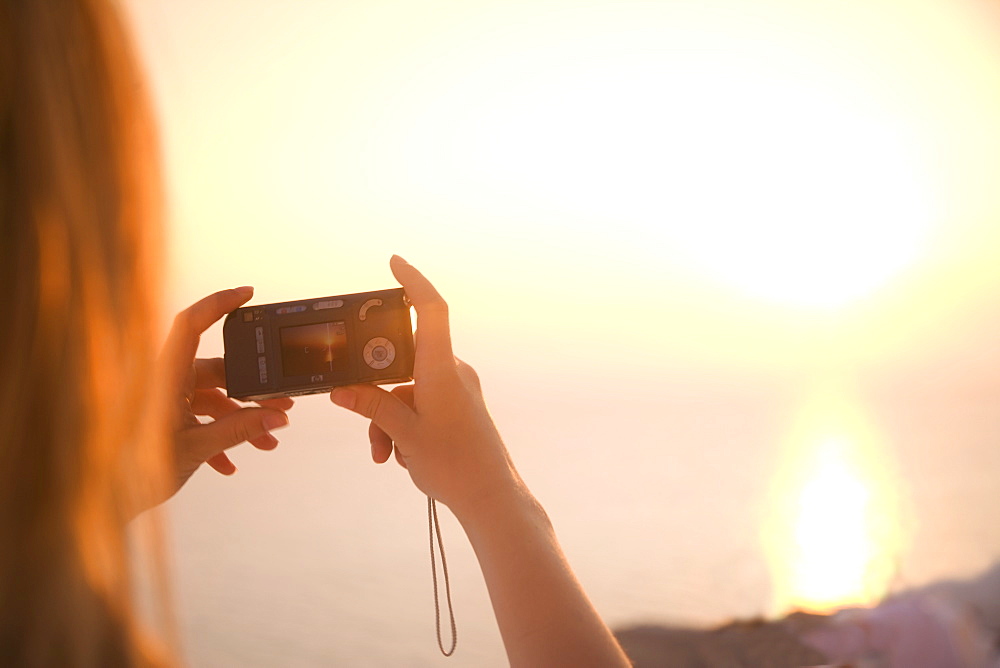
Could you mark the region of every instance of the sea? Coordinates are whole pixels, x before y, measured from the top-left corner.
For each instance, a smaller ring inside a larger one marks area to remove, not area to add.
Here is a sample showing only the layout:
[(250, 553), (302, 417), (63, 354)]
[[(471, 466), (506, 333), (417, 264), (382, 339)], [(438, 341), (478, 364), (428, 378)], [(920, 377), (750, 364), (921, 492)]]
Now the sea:
[[(192, 666), (504, 666), (507, 659), (475, 557), (457, 521), (442, 507), (440, 515), (457, 630), (457, 648), (453, 658), (442, 657), (436, 636), (426, 499), (393, 461), (379, 466), (371, 462), (366, 421), (331, 404), (326, 394), (299, 398), (275, 451), (263, 452), (245, 444), (230, 451), (239, 472), (226, 478), (204, 466), (163, 509), (169, 526), (171, 575), (184, 659)], [(707, 627), (735, 619), (776, 616), (776, 572), (761, 537), (773, 509), (773, 484), (786, 452), (781, 446), (807, 385), (803, 378), (702, 373), (646, 378), (515, 372), (498, 359), (479, 368), (492, 415), (523, 478), (549, 513), (568, 560), (599, 612), (614, 629), (648, 623)], [(976, 576), (1000, 556), (1000, 529), (993, 511), (1000, 487), (1000, 382), (917, 371), (909, 376), (869, 379), (859, 394), (886, 445), (907, 539), (893, 556), (897, 565), (885, 594), (941, 580)], [(447, 616), (440, 623), (446, 648), (450, 643)], [(831, 539), (832, 554), (843, 548)]]

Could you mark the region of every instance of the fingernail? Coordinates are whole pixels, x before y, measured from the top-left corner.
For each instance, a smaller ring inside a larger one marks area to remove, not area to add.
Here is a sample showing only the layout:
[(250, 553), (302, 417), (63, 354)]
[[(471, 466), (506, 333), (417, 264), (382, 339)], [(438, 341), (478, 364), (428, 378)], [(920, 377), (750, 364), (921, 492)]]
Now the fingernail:
[(267, 414), (263, 419), (262, 423), (265, 429), (269, 431), (282, 428), (288, 425), (288, 418), (286, 414), (278, 412)]
[(331, 400), (338, 405), (349, 410), (353, 410), (356, 404), (356, 393), (350, 390), (340, 389), (335, 389), (331, 395)]
[(234, 292), (241, 296), (248, 296), (253, 294), (254, 290), (253, 286), (243, 286), (241, 287), (233, 288)]

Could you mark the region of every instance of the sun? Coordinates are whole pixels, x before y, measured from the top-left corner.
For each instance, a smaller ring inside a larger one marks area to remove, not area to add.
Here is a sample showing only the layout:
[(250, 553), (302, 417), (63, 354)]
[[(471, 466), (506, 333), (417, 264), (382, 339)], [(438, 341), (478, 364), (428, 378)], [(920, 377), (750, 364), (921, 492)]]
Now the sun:
[(733, 292), (765, 301), (811, 308), (838, 308), (879, 290), (920, 259), (932, 243), (938, 205), (920, 132), (905, 110), (881, 94), (870, 73), (859, 63), (839, 62), (780, 31), (761, 37), (759, 25), (751, 29), (709, 24), (719, 18), (694, 16), (665, 25), (653, 37), (638, 20), (595, 35), (593, 27), (564, 25), (553, 35), (521, 34), (515, 52), (487, 41), (469, 50), (463, 63), (435, 66), (408, 83), (409, 115), (404, 124), (387, 126), (374, 151), (394, 157), (384, 162), (412, 189), (447, 199), (470, 213), (487, 207), (506, 227), (492, 232), (499, 241), (532, 239), (566, 248), (611, 247), (640, 263), (684, 268), (692, 279), (721, 284)]

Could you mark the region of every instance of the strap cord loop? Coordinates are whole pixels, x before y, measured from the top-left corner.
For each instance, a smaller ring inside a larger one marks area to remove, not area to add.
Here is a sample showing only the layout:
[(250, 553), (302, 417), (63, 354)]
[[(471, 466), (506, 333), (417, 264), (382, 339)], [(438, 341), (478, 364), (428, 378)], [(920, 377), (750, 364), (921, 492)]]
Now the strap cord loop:
[[(457, 643), (457, 631), (450, 590), (450, 581), (435, 500), (428, 495), (428, 519), (430, 539), (430, 551), (434, 596), (436, 634), (439, 647), (444, 656), (449, 657), (454, 653)], [(445, 650), (441, 632), (440, 608), (436, 562), (435, 557), (435, 536), (436, 535), (438, 548), (440, 552), (451, 631), (451, 646), (449, 650)]]

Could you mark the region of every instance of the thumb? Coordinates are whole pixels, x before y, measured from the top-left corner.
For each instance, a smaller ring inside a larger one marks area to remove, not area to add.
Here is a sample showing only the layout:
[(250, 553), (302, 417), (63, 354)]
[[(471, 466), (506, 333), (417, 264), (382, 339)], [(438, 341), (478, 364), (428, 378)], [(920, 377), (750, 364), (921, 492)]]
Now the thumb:
[(362, 384), (353, 386), (335, 388), (331, 394), (331, 400), (338, 405), (368, 418), (394, 441), (406, 434), (415, 415), (412, 409), (396, 396), (380, 387)]
[(286, 414), (277, 410), (261, 408), (245, 408), (208, 423), (186, 430), (183, 434), (185, 445), (192, 453), (205, 460), (235, 445), (263, 436), (272, 430), (287, 426), (288, 418)]

